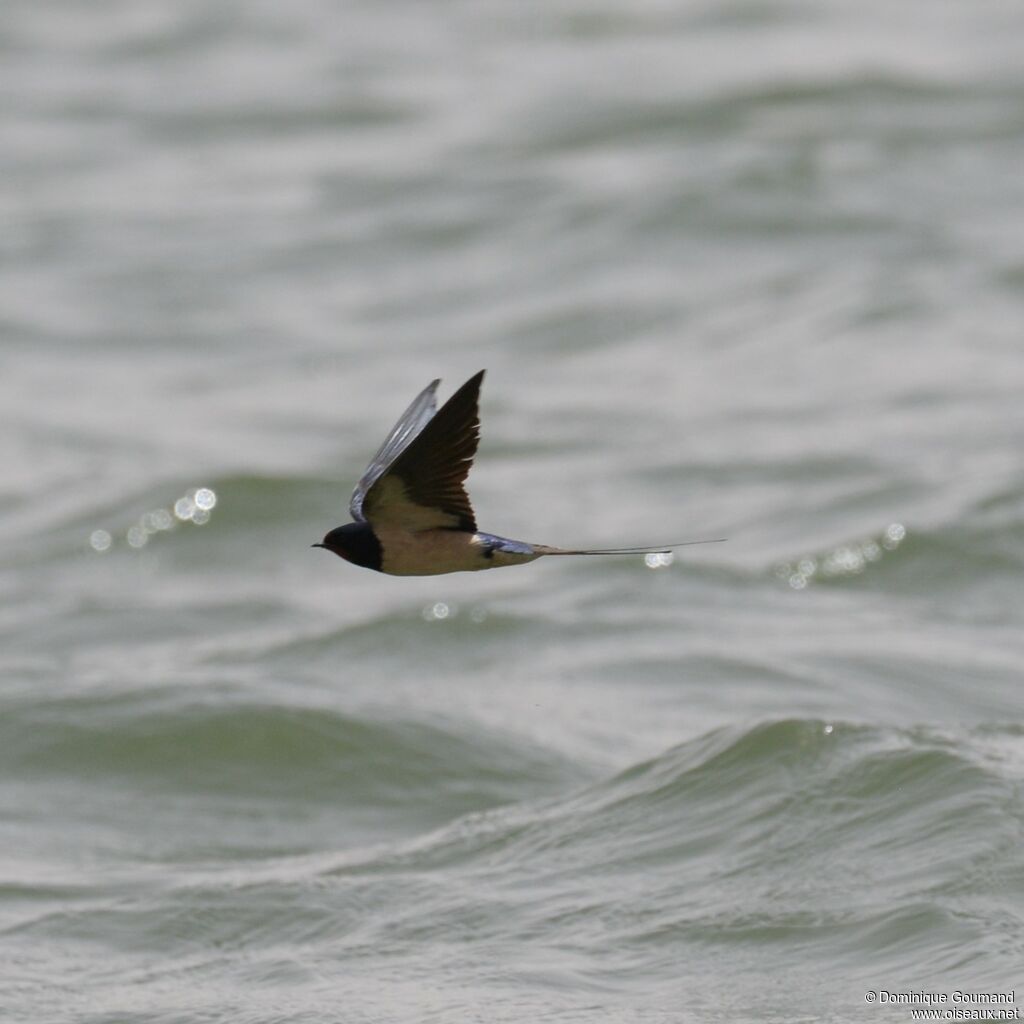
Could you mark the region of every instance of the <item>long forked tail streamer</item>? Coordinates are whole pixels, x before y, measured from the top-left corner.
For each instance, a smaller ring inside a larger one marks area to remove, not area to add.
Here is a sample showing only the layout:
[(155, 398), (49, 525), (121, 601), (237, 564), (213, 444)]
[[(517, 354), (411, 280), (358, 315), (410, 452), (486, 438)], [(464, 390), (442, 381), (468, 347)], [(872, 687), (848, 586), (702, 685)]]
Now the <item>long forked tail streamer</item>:
[[(558, 555), (601, 555), (624, 554), (666, 554), (678, 547), (725, 542), (728, 538), (717, 538), (680, 542), (658, 546), (648, 546), (626, 547), (603, 549), (567, 549), (552, 547), (547, 547), (543, 549), (543, 554)], [(542, 550), (538, 544), (537, 549)]]

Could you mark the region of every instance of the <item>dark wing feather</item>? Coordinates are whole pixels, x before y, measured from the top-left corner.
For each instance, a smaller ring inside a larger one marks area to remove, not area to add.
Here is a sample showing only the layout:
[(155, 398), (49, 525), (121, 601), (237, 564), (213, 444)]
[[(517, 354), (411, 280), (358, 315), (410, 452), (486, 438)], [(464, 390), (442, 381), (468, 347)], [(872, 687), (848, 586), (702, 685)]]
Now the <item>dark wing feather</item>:
[(362, 513), (371, 524), (394, 526), (412, 530), (452, 528), (476, 532), (475, 518), (464, 484), (478, 447), (479, 437), (479, 391), (485, 371), (480, 371), (458, 389), (368, 490), (362, 505)]
[(391, 465), (410, 444), (436, 412), (436, 390), (440, 380), (435, 378), (413, 401), (394, 426), (357, 483), (350, 501), (350, 512), (354, 521), (364, 521), (363, 506), (367, 493), (376, 481), (382, 477)]

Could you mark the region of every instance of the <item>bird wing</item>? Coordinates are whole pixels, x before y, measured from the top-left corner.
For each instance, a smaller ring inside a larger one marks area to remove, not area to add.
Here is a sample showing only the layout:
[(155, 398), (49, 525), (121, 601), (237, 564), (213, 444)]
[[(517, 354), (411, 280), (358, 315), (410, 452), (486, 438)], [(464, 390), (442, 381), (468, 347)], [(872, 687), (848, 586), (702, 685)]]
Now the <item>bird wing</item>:
[(409, 438), (367, 487), (360, 503), (359, 514), (373, 525), (392, 526), (413, 531), (451, 527), (475, 533), (475, 518), (464, 484), (479, 443), (479, 391), (485, 371), (480, 371), (459, 388), (438, 412), (428, 419), (416, 433)]
[(435, 379), (416, 397), (399, 419), (369, 463), (353, 492), (349, 508), (354, 521), (365, 521), (363, 506), (369, 491), (396, 459), (413, 441), (435, 414), (436, 408), (436, 390), (441, 380)]

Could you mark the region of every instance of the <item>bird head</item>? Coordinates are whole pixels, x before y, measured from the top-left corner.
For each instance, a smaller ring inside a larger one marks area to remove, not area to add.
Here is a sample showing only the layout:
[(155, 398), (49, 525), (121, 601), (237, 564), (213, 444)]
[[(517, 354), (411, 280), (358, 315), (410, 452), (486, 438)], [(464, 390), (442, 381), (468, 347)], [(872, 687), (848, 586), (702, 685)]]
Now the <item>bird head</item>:
[(382, 558), (381, 546), (369, 523), (363, 522), (353, 522), (334, 529), (325, 535), (322, 541), (311, 546), (327, 549), (347, 561), (360, 566), (380, 570)]

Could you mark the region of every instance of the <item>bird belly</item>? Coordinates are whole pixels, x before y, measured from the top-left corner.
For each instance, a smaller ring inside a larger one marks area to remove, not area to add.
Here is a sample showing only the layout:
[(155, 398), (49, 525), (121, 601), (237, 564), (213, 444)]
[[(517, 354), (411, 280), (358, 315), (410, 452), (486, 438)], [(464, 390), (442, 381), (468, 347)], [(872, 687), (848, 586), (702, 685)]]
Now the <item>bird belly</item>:
[(382, 572), (393, 575), (431, 575), (465, 571), (475, 571), (532, 561), (540, 555), (529, 550), (515, 551), (504, 551), (490, 543), (491, 537), (457, 530), (428, 530), (416, 532), (391, 529), (376, 529), (382, 549)]

